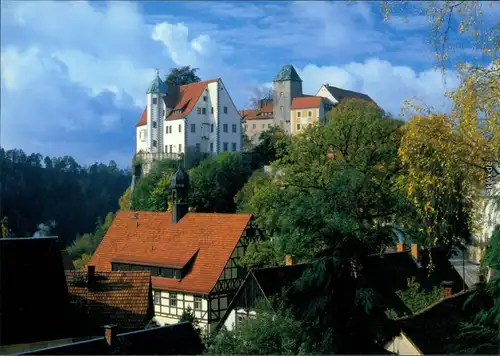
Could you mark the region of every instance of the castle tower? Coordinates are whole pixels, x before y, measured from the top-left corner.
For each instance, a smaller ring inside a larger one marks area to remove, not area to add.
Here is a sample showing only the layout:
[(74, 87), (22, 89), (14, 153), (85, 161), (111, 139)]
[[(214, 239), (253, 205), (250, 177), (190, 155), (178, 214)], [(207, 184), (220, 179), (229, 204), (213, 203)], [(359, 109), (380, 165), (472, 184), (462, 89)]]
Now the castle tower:
[(274, 79), (273, 84), (273, 113), (275, 125), (280, 127), (285, 130), (285, 132), (290, 133), (291, 129), (290, 124), (291, 106), (293, 98), (302, 96), (302, 81), (295, 69), (292, 65), (285, 65)]
[(160, 77), (159, 75), (159, 71), (157, 71), (156, 77), (152, 82), (147, 92), (147, 119), (148, 141), (148, 145), (150, 153), (159, 153), (164, 152), (163, 131), (166, 108), (166, 102), (168, 94), (168, 87)]

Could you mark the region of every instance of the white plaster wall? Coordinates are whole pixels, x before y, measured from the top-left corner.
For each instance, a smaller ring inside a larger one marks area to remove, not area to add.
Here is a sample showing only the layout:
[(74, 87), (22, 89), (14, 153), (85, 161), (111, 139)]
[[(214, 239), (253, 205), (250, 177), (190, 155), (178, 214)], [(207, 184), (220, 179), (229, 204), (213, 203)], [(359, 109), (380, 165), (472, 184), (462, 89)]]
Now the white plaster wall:
[[(190, 307), (201, 326), (208, 324), (208, 304), (206, 299), (202, 298), (201, 310), (194, 310), (194, 294), (176, 292), (177, 296), (177, 308), (173, 307), (170, 307), (169, 301), (170, 293), (166, 291), (155, 290), (153, 294), (160, 294), (161, 304), (154, 304), (155, 320), (161, 325), (170, 325), (179, 322), (182, 313)], [(172, 314), (174, 315), (164, 315), (164, 313)]]
[[(184, 119), (177, 119), (173, 120), (164, 120), (163, 138), (164, 146), (163, 148), (166, 153), (170, 153), (170, 145), (172, 145), (172, 152), (175, 153), (185, 152), (185, 136), (186, 124)], [(167, 133), (167, 128), (172, 127), (172, 133)], [(178, 130), (180, 126), (180, 131)]]
[(146, 152), (148, 148), (148, 139), (147, 135), (148, 135), (147, 125), (144, 125), (136, 127), (136, 153), (142, 150), (142, 151)]
[[(232, 143), (236, 143), (236, 152), (241, 152), (241, 117), (222, 81), (219, 81), (219, 111), (219, 141), (220, 141), (219, 148), (220, 152), (224, 151), (224, 142), (228, 142), (228, 151), (232, 151)], [(224, 123), (228, 125), (228, 133), (223, 132)], [(236, 132), (232, 132), (233, 126), (235, 124)], [(224, 113), (224, 107), (227, 107), (227, 114)]]
[(324, 84), (322, 85), (318, 92), (317, 92), (315, 96), (320, 96), (327, 99), (332, 103), (330, 104), (337, 104), (338, 102), (331, 94)]
[(478, 220), (479, 230), (475, 237), (476, 241), (481, 242), (486, 242), (490, 240), (495, 226), (500, 224), (500, 212), (498, 208), (495, 203), (495, 199), (498, 199), (500, 192), (500, 183), (496, 183), (493, 189), (491, 196), (484, 196), (477, 198), (480, 199), (477, 216)]
[(231, 331), (235, 329), (236, 317), (236, 310), (234, 309), (232, 309), (229, 314), (227, 318), (224, 323), (225, 328), (229, 331)]

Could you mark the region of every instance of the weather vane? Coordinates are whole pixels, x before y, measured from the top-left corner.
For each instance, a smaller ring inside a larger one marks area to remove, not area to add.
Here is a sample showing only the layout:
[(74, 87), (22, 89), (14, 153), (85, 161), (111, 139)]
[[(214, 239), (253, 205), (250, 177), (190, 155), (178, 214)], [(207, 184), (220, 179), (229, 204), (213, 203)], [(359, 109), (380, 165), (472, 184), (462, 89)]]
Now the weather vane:
[(157, 76), (159, 76), (159, 72), (160, 72), (158, 68), (155, 68)]

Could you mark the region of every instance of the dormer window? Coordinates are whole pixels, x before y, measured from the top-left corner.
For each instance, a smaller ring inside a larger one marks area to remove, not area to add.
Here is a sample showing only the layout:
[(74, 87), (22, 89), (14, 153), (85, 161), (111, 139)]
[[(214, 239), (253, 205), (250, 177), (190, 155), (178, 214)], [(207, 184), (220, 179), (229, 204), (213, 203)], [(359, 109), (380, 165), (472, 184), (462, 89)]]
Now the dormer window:
[(152, 98), (152, 104), (155, 105), (157, 104), (157, 98), (155, 97), (156, 98)]
[(205, 101), (207, 101), (207, 96), (203, 96), (203, 101), (207, 102)]

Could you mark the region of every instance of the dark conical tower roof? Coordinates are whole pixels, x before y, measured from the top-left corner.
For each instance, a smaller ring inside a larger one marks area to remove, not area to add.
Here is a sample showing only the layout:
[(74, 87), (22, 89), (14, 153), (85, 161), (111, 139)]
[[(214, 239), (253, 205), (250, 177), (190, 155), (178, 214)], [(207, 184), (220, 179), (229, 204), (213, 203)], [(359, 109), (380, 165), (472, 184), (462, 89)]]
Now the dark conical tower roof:
[(189, 187), (189, 176), (182, 166), (182, 165), (183, 164), (179, 163), (177, 171), (173, 174), (171, 181), (171, 189), (183, 188), (184, 189)]
[(302, 80), (293, 66), (294, 65), (284, 65), (280, 71), (277, 75), (274, 80), (275, 82), (282, 81), (298, 81), (302, 82)]

